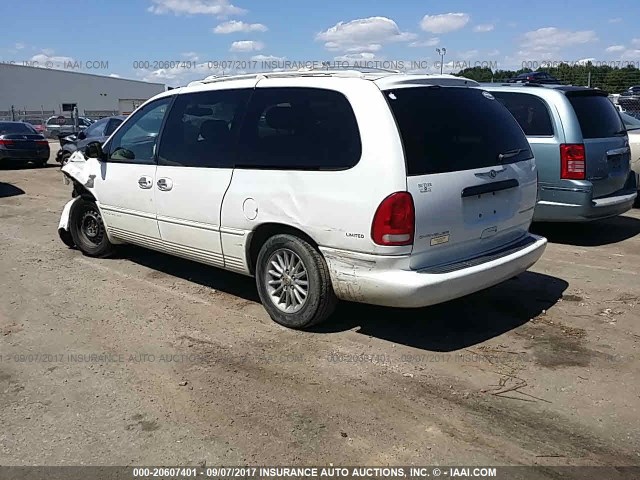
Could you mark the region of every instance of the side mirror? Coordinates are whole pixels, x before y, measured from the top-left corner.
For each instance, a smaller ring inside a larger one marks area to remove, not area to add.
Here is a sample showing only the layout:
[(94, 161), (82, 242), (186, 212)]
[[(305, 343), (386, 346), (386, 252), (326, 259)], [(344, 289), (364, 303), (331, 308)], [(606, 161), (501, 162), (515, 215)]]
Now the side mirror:
[(105, 155), (99, 142), (92, 142), (86, 146), (84, 154), (89, 158), (104, 159)]
[(80, 131), (77, 135), (77, 137), (79, 140), (83, 140), (87, 138), (86, 133), (84, 131)]

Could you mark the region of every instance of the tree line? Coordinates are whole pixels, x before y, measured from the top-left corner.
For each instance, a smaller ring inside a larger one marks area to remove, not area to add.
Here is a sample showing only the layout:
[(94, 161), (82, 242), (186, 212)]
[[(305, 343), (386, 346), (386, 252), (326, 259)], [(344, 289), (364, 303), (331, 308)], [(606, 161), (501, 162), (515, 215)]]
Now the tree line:
[[(541, 68), (536, 71), (543, 71), (553, 76), (563, 83), (580, 86), (589, 86), (602, 89), (610, 93), (620, 93), (632, 86), (640, 86), (640, 70), (632, 65), (622, 67), (593, 65), (589, 62), (582, 65), (561, 64), (553, 68)], [(470, 67), (460, 71), (454, 75), (463, 76), (481, 82), (503, 82), (520, 74), (532, 72), (534, 70), (524, 68), (519, 70), (495, 70), (485, 67)]]

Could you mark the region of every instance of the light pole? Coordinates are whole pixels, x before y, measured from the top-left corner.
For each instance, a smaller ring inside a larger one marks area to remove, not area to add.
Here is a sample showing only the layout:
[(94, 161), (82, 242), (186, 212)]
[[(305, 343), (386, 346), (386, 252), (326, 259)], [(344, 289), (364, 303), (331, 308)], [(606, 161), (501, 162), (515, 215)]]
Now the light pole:
[(441, 74), (443, 74), (444, 57), (446, 54), (446, 48), (436, 48), (436, 52), (440, 55), (441, 59)]

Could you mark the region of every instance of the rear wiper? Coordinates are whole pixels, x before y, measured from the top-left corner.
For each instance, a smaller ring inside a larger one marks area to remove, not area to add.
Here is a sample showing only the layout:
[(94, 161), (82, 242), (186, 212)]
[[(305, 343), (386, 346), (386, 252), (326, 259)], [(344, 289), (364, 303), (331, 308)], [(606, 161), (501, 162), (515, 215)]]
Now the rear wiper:
[(515, 150), (506, 151), (508, 152), (498, 154), (498, 157), (499, 161), (500, 161), (514, 157), (521, 153), (527, 151), (524, 149), (513, 149)]

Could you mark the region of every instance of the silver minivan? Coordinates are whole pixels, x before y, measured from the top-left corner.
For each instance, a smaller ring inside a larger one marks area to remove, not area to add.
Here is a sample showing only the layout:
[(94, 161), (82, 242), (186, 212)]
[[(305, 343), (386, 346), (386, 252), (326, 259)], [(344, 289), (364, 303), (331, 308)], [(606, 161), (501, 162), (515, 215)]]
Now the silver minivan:
[(631, 173), (629, 141), (625, 127), (617, 111), (604, 91), (583, 87), (552, 85), (541, 85), (485, 84), (483, 88), (492, 92), (498, 101), (507, 107), (523, 129), (535, 155), (539, 176), (539, 198), (534, 215), (534, 221), (581, 222), (616, 216), (631, 209), (637, 194), (636, 177)]

